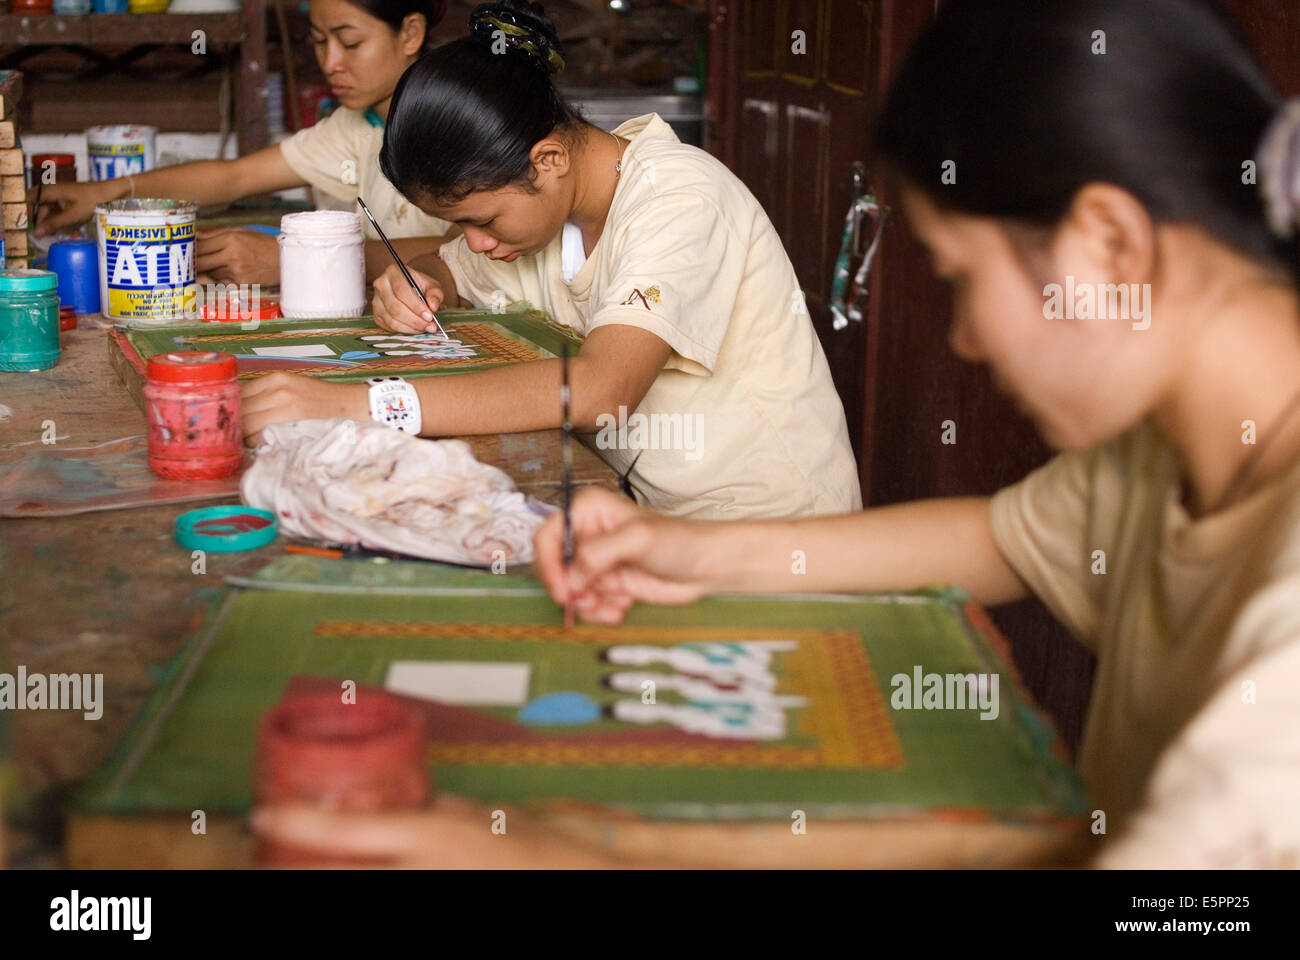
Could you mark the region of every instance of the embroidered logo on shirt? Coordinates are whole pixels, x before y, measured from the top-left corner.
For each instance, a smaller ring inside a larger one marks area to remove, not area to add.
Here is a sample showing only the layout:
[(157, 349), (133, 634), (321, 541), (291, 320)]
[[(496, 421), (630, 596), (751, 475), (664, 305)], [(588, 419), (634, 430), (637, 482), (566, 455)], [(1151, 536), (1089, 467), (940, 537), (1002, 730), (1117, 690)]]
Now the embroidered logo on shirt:
[(619, 305), (631, 305), (638, 300), (649, 311), (651, 301), (656, 303), (660, 302), (660, 291), (658, 285), (654, 285), (647, 288), (643, 293), (638, 288), (634, 288), (632, 294)]

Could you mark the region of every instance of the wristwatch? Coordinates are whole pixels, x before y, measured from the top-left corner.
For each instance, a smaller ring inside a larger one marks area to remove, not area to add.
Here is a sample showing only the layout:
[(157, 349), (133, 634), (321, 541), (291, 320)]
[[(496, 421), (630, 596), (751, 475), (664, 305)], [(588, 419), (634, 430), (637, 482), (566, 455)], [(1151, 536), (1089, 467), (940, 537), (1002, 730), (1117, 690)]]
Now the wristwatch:
[(372, 419), (415, 435), (419, 435), (422, 425), (420, 401), (415, 387), (403, 378), (394, 376), (366, 380), (369, 387), (369, 408)]

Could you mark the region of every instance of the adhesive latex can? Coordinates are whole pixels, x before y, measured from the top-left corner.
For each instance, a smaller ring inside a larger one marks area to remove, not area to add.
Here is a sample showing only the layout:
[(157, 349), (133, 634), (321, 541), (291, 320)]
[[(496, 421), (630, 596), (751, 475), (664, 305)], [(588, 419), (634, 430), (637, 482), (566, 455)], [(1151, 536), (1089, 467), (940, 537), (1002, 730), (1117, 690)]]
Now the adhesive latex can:
[(53, 272), (33, 269), (0, 269), (0, 371), (37, 371), (55, 367), (60, 356), (59, 305), (57, 290), (58, 278)]
[(143, 389), (147, 423), (148, 463), (152, 472), (166, 479), (184, 480), (221, 478), (235, 473), (242, 465), (243, 451), (239, 385), (236, 380), (236, 358), (229, 354), (210, 352), (176, 352), (150, 357), (146, 369), (147, 381)]
[(113, 179), (154, 169), (156, 128), (151, 125), (95, 125), (86, 130), (88, 160), (90, 164), (91, 179), (97, 181)]
[(359, 214), (341, 211), (316, 211), (284, 215), (278, 240), (280, 251), (280, 305), (282, 315), (287, 318), (340, 318), (360, 316), (365, 312), (364, 234)]
[(197, 204), (172, 199), (136, 198), (117, 200), (96, 207), (99, 257), (100, 310), (108, 318), (152, 323), (184, 321), (197, 296), (195, 264), (195, 224)]
[[(378, 690), (359, 689), (354, 703), (344, 703), (338, 692), (329, 690), (287, 694), (260, 722), (255, 777), (255, 791), (259, 804), (306, 803), (337, 811), (368, 812), (419, 808), (428, 800), (430, 772), (425, 759), (427, 733), (423, 712), (410, 702)], [(287, 866), (311, 864), (326, 860), (337, 862), (346, 859), (262, 840), (257, 859), (265, 865)]]

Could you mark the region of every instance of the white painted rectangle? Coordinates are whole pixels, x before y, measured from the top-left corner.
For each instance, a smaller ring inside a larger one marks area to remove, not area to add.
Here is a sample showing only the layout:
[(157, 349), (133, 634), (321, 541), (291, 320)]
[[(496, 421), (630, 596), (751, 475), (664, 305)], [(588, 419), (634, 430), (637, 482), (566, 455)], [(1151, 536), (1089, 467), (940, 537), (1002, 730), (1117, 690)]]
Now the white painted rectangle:
[(396, 661), (389, 666), (385, 687), (393, 692), (444, 703), (472, 706), (521, 706), (527, 701), (531, 666), (526, 663), (508, 663)]
[(325, 344), (308, 344), (267, 347), (253, 347), (253, 352), (259, 356), (271, 358), (297, 358), (330, 357), (335, 356), (335, 351), (329, 346)]

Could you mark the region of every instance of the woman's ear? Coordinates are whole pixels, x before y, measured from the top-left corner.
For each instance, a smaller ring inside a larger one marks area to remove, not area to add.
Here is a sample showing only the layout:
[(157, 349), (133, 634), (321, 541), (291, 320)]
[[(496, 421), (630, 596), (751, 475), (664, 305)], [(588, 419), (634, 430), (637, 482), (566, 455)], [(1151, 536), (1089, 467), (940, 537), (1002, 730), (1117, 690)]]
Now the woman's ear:
[(560, 178), (566, 176), (571, 168), (571, 154), (566, 144), (560, 138), (548, 137), (536, 143), (530, 151), (530, 161), (532, 165), (532, 179), (535, 185), (540, 186), (540, 181), (546, 177)]
[(412, 13), (404, 16), (399, 33), (399, 46), (402, 53), (407, 56), (416, 56), (424, 46), (427, 32), (427, 21), (424, 15), (419, 13)]
[(1081, 252), (1099, 273), (1116, 281), (1145, 283), (1151, 281), (1156, 265), (1157, 229), (1143, 204), (1129, 192), (1111, 184), (1090, 182), (1077, 192), (1065, 219), (1076, 252)]

